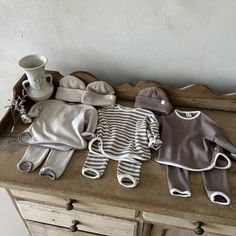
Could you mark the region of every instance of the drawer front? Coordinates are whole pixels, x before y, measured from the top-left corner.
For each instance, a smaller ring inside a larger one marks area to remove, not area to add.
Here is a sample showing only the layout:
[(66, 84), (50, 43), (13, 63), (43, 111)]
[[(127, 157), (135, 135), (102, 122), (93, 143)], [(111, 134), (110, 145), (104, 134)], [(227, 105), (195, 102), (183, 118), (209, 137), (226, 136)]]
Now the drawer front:
[(100, 236), (97, 234), (93, 234), (91, 233), (78, 231), (73, 233), (69, 232), (68, 229), (60, 227), (53, 226), (45, 224), (41, 224), (36, 222), (28, 221), (26, 221), (28, 227), (32, 236), (73, 236)]
[[(94, 202), (91, 202), (83, 200), (77, 200), (73, 205), (73, 209), (91, 212), (101, 214), (112, 216), (129, 219), (135, 219), (136, 213), (136, 211), (131, 209), (127, 209), (118, 207), (109, 206), (101, 204), (98, 204)], [(11, 189), (11, 191), (14, 196), (15, 197), (19, 199), (25, 199), (31, 201), (37, 201), (35, 202), (50, 204), (62, 207), (66, 209), (66, 207), (70, 200), (65, 198), (48, 195), (19, 190)]]
[(27, 220), (35, 221), (39, 222), (63, 227), (68, 228), (72, 225), (72, 221), (76, 220), (80, 222), (77, 226), (79, 230), (84, 231), (106, 235), (121, 236), (135, 236), (137, 228), (137, 222), (135, 221), (128, 220), (107, 216), (90, 213), (77, 210), (71, 211), (64, 210), (63, 208), (46, 205), (25, 201), (16, 201), (23, 218)]
[[(149, 235), (152, 236), (196, 236), (196, 233), (193, 232), (193, 230), (186, 229), (176, 228), (172, 226), (154, 225), (153, 226)], [(221, 235), (213, 233), (205, 233), (202, 235), (207, 236), (223, 236), (225, 235)], [(144, 236), (148, 236), (145, 234), (141, 235)]]
[[(193, 229), (197, 227), (194, 224), (194, 222), (181, 218), (169, 216), (162, 215), (148, 212), (143, 212), (143, 217), (145, 221), (154, 223), (159, 224), (167, 225), (172, 226), (189, 229), (193, 230)], [(221, 234), (226, 235), (235, 236), (236, 228), (231, 226), (215, 224), (207, 224), (205, 221), (204, 224), (202, 227), (206, 233), (207, 232), (217, 234)]]

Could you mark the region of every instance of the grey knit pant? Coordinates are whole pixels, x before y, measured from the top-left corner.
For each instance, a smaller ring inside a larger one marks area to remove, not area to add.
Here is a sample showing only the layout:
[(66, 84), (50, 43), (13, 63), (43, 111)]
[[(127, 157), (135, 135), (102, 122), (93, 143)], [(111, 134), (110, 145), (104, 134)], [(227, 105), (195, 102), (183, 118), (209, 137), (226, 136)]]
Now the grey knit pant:
[[(205, 190), (209, 198), (213, 203), (217, 203), (223, 205), (229, 205), (231, 201), (229, 194), (229, 189), (227, 171), (226, 169), (220, 169), (214, 168), (207, 171), (201, 171)], [(166, 166), (167, 174), (167, 178), (169, 190), (171, 195), (175, 196), (186, 197), (190, 197), (191, 193), (189, 185), (189, 171), (179, 168), (171, 166)]]
[(53, 180), (58, 179), (64, 172), (74, 152), (74, 150), (66, 151), (61, 151), (53, 149), (47, 148), (46, 148), (39, 146), (32, 145), (27, 148), (27, 149), (24, 154), (24, 155), (20, 161), (17, 165), (17, 169), (23, 172), (31, 172), (38, 168), (42, 162), (46, 159), (45, 163), (44, 163), (39, 172), (39, 175), (47, 177)]

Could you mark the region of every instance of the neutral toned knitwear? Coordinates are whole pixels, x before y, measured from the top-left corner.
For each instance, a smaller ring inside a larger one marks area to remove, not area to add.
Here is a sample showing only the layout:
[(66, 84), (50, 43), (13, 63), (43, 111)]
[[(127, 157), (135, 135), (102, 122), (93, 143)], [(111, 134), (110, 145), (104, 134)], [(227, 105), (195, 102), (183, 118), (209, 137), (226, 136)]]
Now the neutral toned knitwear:
[(185, 197), (190, 197), (191, 195), (191, 193), (189, 185), (189, 171), (184, 169), (179, 168), (172, 166), (168, 166), (168, 165), (166, 166), (167, 180), (170, 194), (174, 196)]
[(70, 102), (81, 102), (82, 96), (84, 91), (86, 87), (85, 83), (83, 81), (76, 77), (71, 75), (67, 75), (62, 78), (61, 79), (55, 95), (56, 100), (57, 99), (62, 100)]
[(26, 150), (25, 154), (17, 165), (17, 169), (23, 172), (32, 172), (37, 168), (38, 168), (41, 163), (46, 159), (45, 163), (44, 163), (39, 172), (39, 175), (47, 177), (53, 180), (58, 179), (64, 172), (75, 150), (63, 151), (47, 148), (42, 147), (34, 145), (30, 145)]
[(124, 161), (119, 161), (118, 163), (117, 174), (117, 178), (119, 183), (123, 186), (128, 188), (132, 188), (136, 187), (139, 183), (140, 175), (141, 171), (142, 163), (141, 161), (133, 163)]
[(90, 141), (89, 146), (89, 153), (82, 169), (82, 174), (89, 178), (100, 178), (105, 172), (109, 159), (112, 159), (118, 161), (117, 176), (118, 182), (125, 187), (132, 188), (138, 185), (141, 169), (142, 161), (148, 161), (151, 157), (150, 149), (158, 149), (162, 143), (159, 137), (159, 124), (152, 112), (139, 108), (135, 109), (135, 108), (124, 107), (120, 105), (116, 105), (115, 107), (109, 107), (98, 110), (99, 116), (99, 120), (97, 130), (97, 137)]
[(53, 180), (55, 180), (59, 178), (64, 172), (75, 150), (63, 151), (52, 149), (51, 149), (44, 164), (41, 169), (40, 168), (39, 175), (42, 176), (47, 177)]
[(159, 114), (166, 115), (167, 115), (171, 112), (172, 108), (172, 104), (171, 104), (165, 91), (161, 88), (153, 87), (148, 87), (150, 88), (145, 88), (141, 90), (135, 100), (135, 107), (139, 107), (153, 111)]
[(163, 144), (156, 154), (155, 160), (159, 163), (174, 166), (193, 171), (200, 171), (209, 170), (215, 167), (223, 169), (230, 168), (231, 164), (230, 156), (225, 153), (222, 153), (222, 148), (231, 153), (236, 153), (236, 149), (229, 140), (226, 134), (220, 126), (204, 113), (199, 111), (184, 111), (174, 110), (170, 115), (161, 117), (160, 120), (162, 127), (161, 137)]
[(85, 91), (84, 92), (82, 97), (81, 100), (82, 103), (91, 105), (96, 106), (101, 106), (103, 107), (108, 106), (115, 105), (116, 101), (115, 91), (114, 90), (107, 82), (103, 81), (95, 81), (93, 82), (88, 84)]
[(47, 156), (50, 151), (50, 148), (46, 148), (34, 145), (32, 146), (30, 145), (26, 150), (23, 156), (17, 165), (17, 169), (23, 172), (31, 172), (38, 168), (39, 166), (44, 160)]
[[(126, 107), (119, 105), (115, 105), (117, 106), (104, 108), (98, 110), (99, 116), (99, 120), (97, 128), (97, 136), (89, 142), (89, 151), (94, 154), (105, 156), (111, 159), (119, 161), (121, 160), (133, 162), (140, 161), (148, 161), (151, 157), (150, 149), (158, 150), (163, 142), (160, 140), (159, 131), (159, 124), (153, 113), (147, 110), (139, 108), (134, 108)], [(97, 142), (96, 147), (92, 144)]]
[[(141, 170), (142, 162), (138, 162), (132, 163), (130, 162), (120, 161), (118, 162), (117, 173), (117, 177), (118, 181), (122, 186), (130, 188), (136, 187), (139, 183), (139, 181)], [(93, 179), (97, 179), (101, 177), (105, 172), (110, 159), (106, 157), (99, 156), (89, 153), (88, 154), (88, 155), (82, 169), (82, 174), (87, 177)]]
[(56, 149), (64, 151), (74, 149), (78, 149), (78, 150), (87, 148), (87, 140), (96, 135), (94, 134), (97, 124), (97, 112), (95, 108), (89, 105), (81, 104), (73, 104), (67, 103), (63, 101), (57, 100), (51, 100), (41, 101), (33, 105), (28, 113), (30, 117), (35, 117), (32, 124), (24, 131), (18, 137), (20, 142), (24, 144), (30, 145), (34, 145), (36, 144), (42, 146)]
[[(229, 191), (228, 179), (227, 174), (227, 170), (214, 168), (207, 171), (202, 171), (202, 176), (205, 190), (210, 201), (217, 204), (224, 205), (229, 205), (231, 202)], [(171, 195), (181, 197), (190, 197), (191, 193), (189, 185), (189, 171), (187, 170), (172, 166), (166, 166), (169, 191)]]
[(202, 172), (203, 181), (205, 189), (210, 200), (211, 201), (218, 204), (223, 205), (229, 205), (231, 202), (229, 190), (228, 179), (228, 175), (227, 170), (223, 169), (212, 168), (211, 170)]

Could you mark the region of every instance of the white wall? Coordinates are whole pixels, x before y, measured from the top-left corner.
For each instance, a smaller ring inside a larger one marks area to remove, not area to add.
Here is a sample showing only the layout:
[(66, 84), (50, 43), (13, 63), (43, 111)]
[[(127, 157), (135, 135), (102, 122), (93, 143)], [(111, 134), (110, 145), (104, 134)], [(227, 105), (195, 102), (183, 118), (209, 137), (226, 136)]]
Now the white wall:
[(47, 68), (57, 70), (64, 74), (70, 73), (76, 70), (88, 70), (101, 79), (118, 83), (126, 81), (136, 81), (142, 79), (152, 79), (167, 84), (178, 86), (186, 85), (190, 83), (204, 83), (219, 91), (232, 91), (236, 90), (236, 4), (236, 0), (151, 0), (147, 1), (143, 0), (105, 0), (101, 1), (93, 0), (40, 0), (20, 0), (14, 1), (0, 0), (0, 47), (1, 51), (0, 66), (1, 91), (6, 88), (6, 82), (11, 86), (10, 81), (15, 81), (23, 73), (16, 65), (19, 58), (27, 54), (36, 53), (43, 53), (50, 59)]
[(22, 220), (18, 214), (10, 198), (4, 189), (0, 188), (0, 235), (3, 236), (25, 236), (29, 235), (27, 230)]

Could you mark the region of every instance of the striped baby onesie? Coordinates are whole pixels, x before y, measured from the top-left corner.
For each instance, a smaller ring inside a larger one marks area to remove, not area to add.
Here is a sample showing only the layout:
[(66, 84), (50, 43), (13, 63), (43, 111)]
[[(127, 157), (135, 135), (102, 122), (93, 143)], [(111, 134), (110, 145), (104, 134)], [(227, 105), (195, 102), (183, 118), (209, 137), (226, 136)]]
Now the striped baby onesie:
[(126, 187), (135, 187), (138, 183), (141, 169), (142, 161), (148, 161), (151, 157), (150, 149), (158, 150), (162, 144), (159, 133), (159, 124), (152, 112), (144, 109), (126, 107), (119, 105), (114, 105), (116, 106), (103, 108), (98, 110), (99, 118), (96, 137), (89, 142), (89, 153), (82, 170), (83, 175), (90, 178), (100, 178), (104, 173), (107, 165), (110, 159), (118, 161), (117, 177), (120, 184)]

